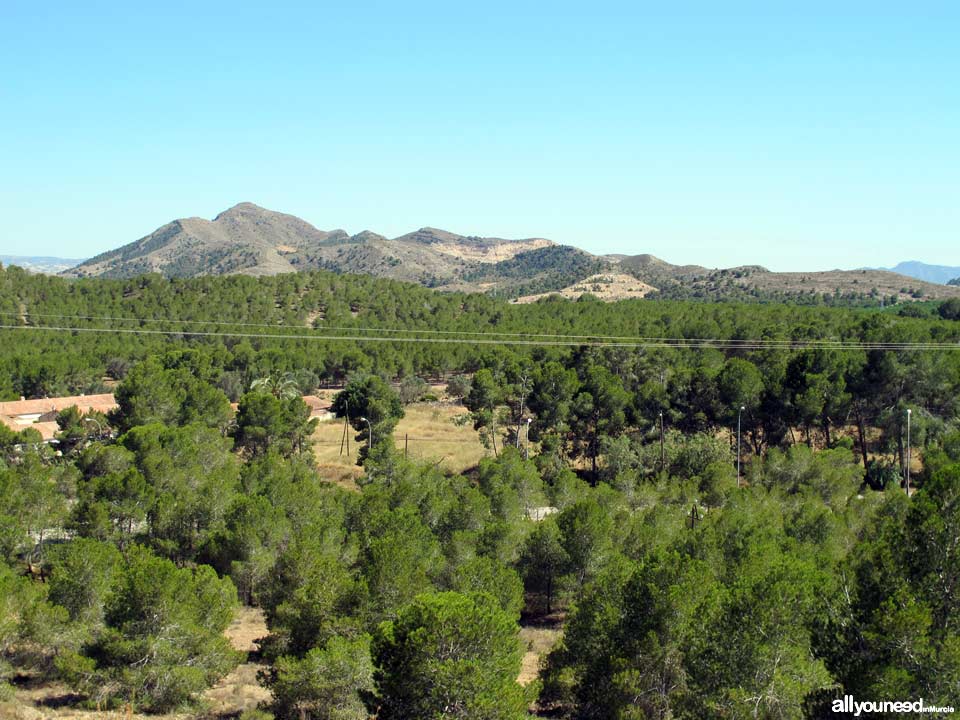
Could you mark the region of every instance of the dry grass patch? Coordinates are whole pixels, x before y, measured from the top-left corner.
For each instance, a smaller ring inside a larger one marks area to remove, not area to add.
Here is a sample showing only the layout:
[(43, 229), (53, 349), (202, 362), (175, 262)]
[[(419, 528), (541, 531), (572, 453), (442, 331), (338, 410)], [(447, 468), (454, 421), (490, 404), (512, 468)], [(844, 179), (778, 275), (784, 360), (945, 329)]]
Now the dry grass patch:
[(363, 470), (356, 463), (359, 444), (354, 440), (355, 432), (352, 428), (347, 428), (349, 443), (349, 453), (347, 453), (344, 441), (344, 424), (342, 420), (321, 420), (312, 438), (313, 448), (318, 470), (323, 479), (339, 484), (349, 489), (356, 489), (356, 479), (363, 474)]
[(262, 703), (271, 701), (271, 693), (259, 684), (257, 673), (266, 667), (261, 664), (248, 662), (240, 665), (204, 694), (205, 705), (209, 708), (208, 713), (216, 718), (233, 717), (249, 709), (255, 709)]
[(266, 636), (268, 631), (262, 609), (243, 606), (237, 611), (233, 620), (224, 633), (236, 650), (248, 653), (258, 651), (256, 641)]
[(458, 473), (476, 465), (484, 457), (491, 452), (482, 445), (479, 436), (470, 423), (460, 426), (454, 424), (454, 418), (468, 412), (461, 404), (434, 402), (413, 404), (405, 407), (405, 417), (400, 420), (394, 434), (395, 445), (402, 451), (406, 442), (408, 457), (417, 461), (436, 463), (446, 471)]
[[(246, 710), (255, 708), (261, 703), (268, 702), (271, 698), (270, 692), (259, 684), (257, 673), (266, 666), (257, 662), (246, 662), (241, 664), (204, 694), (203, 699), (213, 717), (232, 717)], [(266, 636), (269, 632), (261, 609), (243, 606), (236, 613), (233, 620), (224, 633), (236, 650), (248, 653), (257, 652), (259, 648), (256, 641)]]
[[(467, 412), (462, 405), (450, 402), (423, 402), (405, 406), (405, 417), (400, 420), (394, 433), (394, 442), (399, 450), (407, 449), (408, 457), (419, 462), (437, 463), (444, 471), (459, 473), (474, 466), (491, 451), (483, 447), (478, 434), (469, 423), (458, 426), (453, 419)], [(348, 427), (349, 454), (346, 450), (343, 419), (320, 421), (313, 437), (313, 446), (318, 468), (323, 478), (347, 488), (356, 489), (356, 481), (364, 472), (356, 463), (360, 446), (355, 439), (356, 431)]]
[(521, 670), (518, 679), (519, 684), (526, 685), (536, 680), (539, 674), (541, 659), (557, 644), (563, 632), (559, 627), (535, 625), (523, 625), (520, 631), (520, 638), (526, 651), (522, 660)]

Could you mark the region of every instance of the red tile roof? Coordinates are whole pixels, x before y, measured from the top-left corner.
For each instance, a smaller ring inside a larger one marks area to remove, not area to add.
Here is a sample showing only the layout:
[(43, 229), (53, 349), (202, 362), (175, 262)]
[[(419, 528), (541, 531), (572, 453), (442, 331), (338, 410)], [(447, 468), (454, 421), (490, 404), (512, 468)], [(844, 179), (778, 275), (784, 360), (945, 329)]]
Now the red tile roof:
[[(97, 394), (87, 395), (0, 402), (0, 422), (16, 432), (29, 428), (39, 431), (44, 441), (52, 440), (59, 431), (55, 418), (57, 413), (75, 405), (83, 415), (92, 412), (106, 413), (116, 407), (114, 394)], [(35, 417), (36, 421), (31, 422)]]
[(16, 419), (5, 416), (0, 416), (0, 422), (15, 432), (19, 432), (29, 428), (36, 430), (40, 433), (44, 441), (50, 441), (60, 431), (57, 422), (36, 422), (32, 423), (26, 422), (17, 422)]
[[(52, 439), (59, 430), (53, 414), (76, 405), (82, 414), (93, 412), (106, 413), (117, 407), (113, 394), (86, 395), (0, 402), (0, 422), (17, 432), (29, 428), (37, 429), (46, 441)], [(332, 402), (314, 395), (307, 395), (302, 398), (310, 409), (311, 417), (328, 413)], [(38, 416), (41, 421), (31, 422), (25, 416)], [(238, 403), (231, 403), (231, 407), (236, 411)]]
[(53, 411), (57, 412), (76, 405), (80, 411), (85, 414), (93, 411), (105, 413), (117, 406), (113, 394), (106, 394), (87, 395), (0, 402), (0, 416), (15, 417), (24, 415), (43, 414)]
[(52, 440), (61, 430), (56, 422), (38, 422), (27, 426), (26, 427), (36, 430), (40, 433), (44, 441)]

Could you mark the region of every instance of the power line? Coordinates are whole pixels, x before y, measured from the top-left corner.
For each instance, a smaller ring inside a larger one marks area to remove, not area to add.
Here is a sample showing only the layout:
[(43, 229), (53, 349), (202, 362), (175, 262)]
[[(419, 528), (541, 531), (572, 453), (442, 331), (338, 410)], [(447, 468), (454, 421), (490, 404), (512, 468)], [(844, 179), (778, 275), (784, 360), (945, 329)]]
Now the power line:
[(136, 328), (107, 328), (0, 324), (0, 329), (76, 333), (120, 334), (189, 337), (218, 337), (328, 341), (404, 343), (579, 347), (640, 348), (738, 349), (749, 350), (781, 349), (786, 350), (819, 349), (842, 350), (960, 350), (960, 343), (911, 343), (795, 340), (772, 341), (762, 340), (731, 340), (707, 338), (637, 338), (630, 342), (616, 342), (604, 340), (534, 340), (477, 338), (383, 337), (355, 335), (336, 335), (257, 333), (229, 331), (171, 330)]
[[(858, 349), (951, 349), (959, 343), (863, 341), (820, 339), (747, 339), (725, 338), (683, 338), (656, 336), (632, 336), (596, 334), (588, 335), (550, 333), (525, 333), (488, 330), (483, 331), (379, 328), (366, 326), (326, 326), (313, 329), (318, 332), (335, 331), (453, 336), (478, 336), (484, 338), (546, 338), (570, 341), (574, 345), (592, 344), (578, 341), (610, 341), (647, 345), (661, 343), (678, 346), (710, 344), (732, 349), (737, 348), (757, 349), (757, 346), (790, 349), (798, 347), (834, 347)], [(32, 317), (71, 320), (85, 320), (105, 322), (132, 322), (263, 328), (278, 330), (286, 329), (304, 331), (305, 327), (298, 325), (268, 324), (210, 320), (196, 320), (49, 314), (0, 312), (0, 316)], [(342, 339), (376, 339), (359, 336), (283, 335), (279, 337)], [(177, 329), (173, 334), (214, 335), (215, 331), (198, 332)], [(274, 335), (240, 334), (231, 332), (224, 335), (247, 337), (278, 337)], [(419, 340), (427, 338), (407, 338), (401, 341)], [(143, 332), (160, 333), (159, 329)], [(55, 326), (33, 326), (53, 329)], [(12, 326), (0, 325), (0, 329)], [(79, 330), (88, 328), (70, 327)], [(382, 338), (387, 342), (393, 338)]]
[[(407, 439), (412, 443), (433, 443), (456, 444), (460, 444), (477, 445), (477, 440), (452, 439), (434, 438), (417, 438), (411, 437)], [(314, 440), (311, 444), (318, 445), (339, 446), (341, 442), (337, 441)], [(393, 436), (394, 443), (398, 443), (405, 439), (401, 437)]]
[[(325, 326), (311, 328), (318, 331), (334, 330), (343, 331), (440, 335), (552, 338), (577, 339), (633, 340), (642, 339), (635, 336), (588, 335), (510, 332), (490, 330), (480, 331), (458, 330), (437, 330), (422, 328), (413, 328), (401, 329), (364, 326)], [(11, 316), (27, 318), (50, 318), (68, 320), (87, 320), (107, 322), (121, 322), (160, 323), (200, 325), (219, 325), (276, 329), (290, 329), (303, 330), (306, 326), (298, 325), (271, 324), (208, 320), (195, 320), (148, 318), (72, 315), (48, 314), (25, 312), (0, 312), (0, 316)]]

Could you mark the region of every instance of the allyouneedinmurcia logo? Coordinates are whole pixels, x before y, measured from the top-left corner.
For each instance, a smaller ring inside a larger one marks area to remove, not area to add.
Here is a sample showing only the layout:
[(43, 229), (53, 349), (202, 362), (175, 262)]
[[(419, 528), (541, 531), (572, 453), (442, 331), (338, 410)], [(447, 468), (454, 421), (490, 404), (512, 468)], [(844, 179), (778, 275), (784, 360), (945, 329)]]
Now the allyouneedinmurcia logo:
[(857, 701), (850, 695), (846, 695), (841, 699), (833, 700), (832, 712), (851, 714), (855, 717), (859, 717), (863, 714), (882, 713), (933, 713), (948, 714), (954, 712), (954, 708), (950, 706), (935, 706), (927, 705), (923, 699), (912, 701)]

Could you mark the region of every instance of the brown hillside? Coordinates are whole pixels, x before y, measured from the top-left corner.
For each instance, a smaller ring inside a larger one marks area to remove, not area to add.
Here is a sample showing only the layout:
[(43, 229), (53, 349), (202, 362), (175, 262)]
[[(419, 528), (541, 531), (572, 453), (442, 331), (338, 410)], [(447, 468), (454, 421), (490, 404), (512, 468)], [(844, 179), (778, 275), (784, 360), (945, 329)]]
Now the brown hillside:
[(436, 286), (455, 281), (479, 265), (495, 263), (513, 258), (520, 253), (553, 245), (543, 238), (519, 240), (465, 236), (433, 228), (424, 228), (391, 240), (367, 229), (353, 236), (342, 230), (323, 231), (294, 216), (268, 210), (251, 203), (241, 203), (220, 214), (211, 221), (196, 217), (175, 220), (134, 242), (91, 259), (63, 273), (69, 277), (130, 277), (154, 271), (171, 278), (236, 273), (262, 275), (313, 269), (327, 269), (343, 272), (368, 274)]
[(194, 217), (175, 220), (132, 243), (89, 260), (62, 274), (71, 277), (128, 277), (155, 272), (171, 278), (237, 273), (261, 275), (317, 269), (364, 274), (417, 283), (441, 289), (491, 293), (531, 301), (547, 292), (575, 297), (587, 291), (607, 300), (646, 296), (656, 290), (659, 297), (715, 299), (776, 300), (838, 294), (851, 301), (888, 299), (909, 300), (960, 297), (960, 287), (934, 284), (882, 270), (774, 273), (756, 265), (716, 270), (694, 265), (673, 265), (650, 254), (597, 256), (541, 238), (514, 240), (492, 237), (466, 236), (427, 226), (390, 240), (368, 229), (352, 236), (343, 230), (321, 230), (293, 215), (275, 212), (250, 203), (240, 203), (210, 220)]

